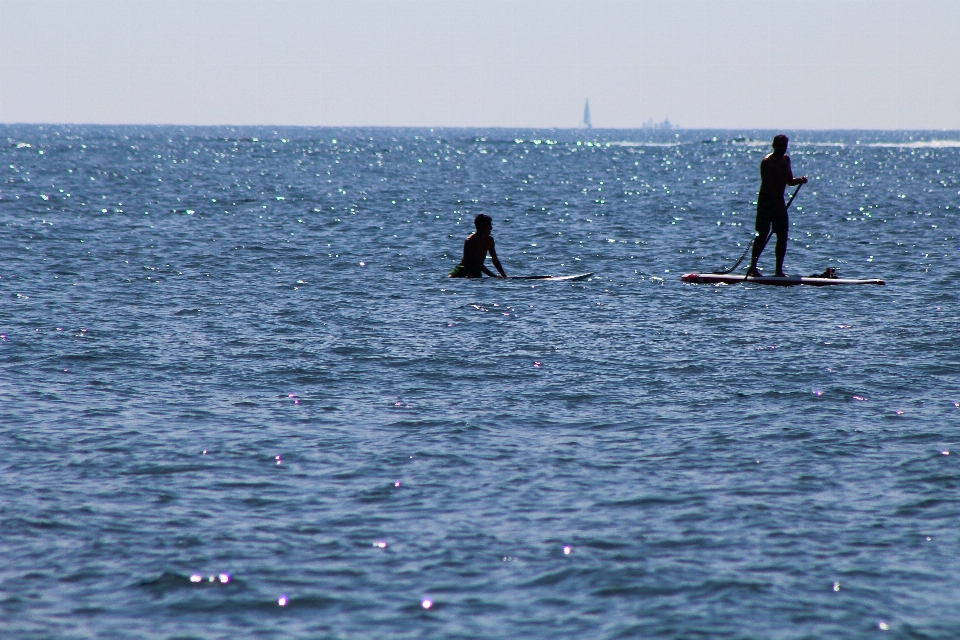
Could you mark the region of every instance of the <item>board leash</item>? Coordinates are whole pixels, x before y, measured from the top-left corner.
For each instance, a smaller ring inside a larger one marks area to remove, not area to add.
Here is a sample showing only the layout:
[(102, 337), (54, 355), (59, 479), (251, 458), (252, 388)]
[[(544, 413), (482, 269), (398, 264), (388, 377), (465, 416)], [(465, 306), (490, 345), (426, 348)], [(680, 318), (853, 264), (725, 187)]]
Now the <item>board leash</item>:
[[(734, 265), (728, 269), (714, 272), (720, 275), (729, 274), (738, 268), (754, 244), (758, 236), (755, 232), (754, 237), (747, 246), (744, 251)], [(803, 183), (800, 183), (792, 195), (785, 207), (785, 211), (788, 210), (794, 199), (802, 186)], [(769, 241), (773, 234), (772, 227), (765, 240), (764, 245)]]

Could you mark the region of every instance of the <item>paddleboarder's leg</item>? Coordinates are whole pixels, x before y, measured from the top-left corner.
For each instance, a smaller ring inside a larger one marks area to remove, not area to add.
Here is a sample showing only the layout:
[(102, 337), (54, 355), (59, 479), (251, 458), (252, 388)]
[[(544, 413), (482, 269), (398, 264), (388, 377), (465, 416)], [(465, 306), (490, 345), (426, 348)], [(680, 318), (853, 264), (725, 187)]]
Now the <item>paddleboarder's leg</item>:
[(748, 276), (759, 277), (762, 275), (757, 268), (757, 264), (760, 256), (765, 246), (768, 237), (765, 235), (759, 235), (755, 238), (752, 251), (752, 258), (750, 266), (747, 273)]
[(773, 218), (773, 230), (777, 237), (775, 250), (776, 256), (776, 277), (787, 277), (783, 270), (783, 265), (787, 248), (788, 236), (788, 215), (785, 207)]
[(747, 272), (747, 276), (759, 276), (761, 275), (757, 268), (758, 260), (764, 249), (770, 233), (771, 220), (767, 204), (763, 198), (758, 198), (757, 211), (755, 228), (757, 235), (754, 240), (753, 244), (751, 264)]
[(787, 277), (783, 270), (783, 265), (787, 247), (787, 238), (785, 233), (783, 234), (778, 233), (777, 238), (775, 252), (776, 250), (776, 277)]

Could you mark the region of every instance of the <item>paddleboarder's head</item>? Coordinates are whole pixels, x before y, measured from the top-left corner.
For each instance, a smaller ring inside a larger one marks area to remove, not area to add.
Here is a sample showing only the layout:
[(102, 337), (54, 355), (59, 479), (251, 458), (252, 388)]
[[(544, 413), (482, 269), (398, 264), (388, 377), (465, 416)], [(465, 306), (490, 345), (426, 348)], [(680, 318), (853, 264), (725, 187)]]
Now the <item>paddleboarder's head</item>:
[(774, 137), (773, 141), (772, 146), (775, 152), (781, 153), (785, 153), (787, 149), (788, 143), (788, 137), (782, 134), (779, 134)]
[(475, 218), (474, 222), (476, 228), (478, 232), (489, 232), (492, 228), (492, 218), (485, 214), (478, 214)]

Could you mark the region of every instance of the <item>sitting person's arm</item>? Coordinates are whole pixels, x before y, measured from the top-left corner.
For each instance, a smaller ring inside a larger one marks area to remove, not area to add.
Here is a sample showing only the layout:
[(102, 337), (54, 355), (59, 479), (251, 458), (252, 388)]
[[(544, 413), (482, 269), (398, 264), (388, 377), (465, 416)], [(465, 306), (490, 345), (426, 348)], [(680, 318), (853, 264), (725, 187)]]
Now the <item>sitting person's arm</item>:
[[(492, 262), (495, 267), (499, 272), (501, 277), (507, 278), (504, 270), (497, 256), (495, 249), (495, 242), (491, 236), (488, 250), (491, 257)], [(492, 276), (494, 274), (488, 274)]]

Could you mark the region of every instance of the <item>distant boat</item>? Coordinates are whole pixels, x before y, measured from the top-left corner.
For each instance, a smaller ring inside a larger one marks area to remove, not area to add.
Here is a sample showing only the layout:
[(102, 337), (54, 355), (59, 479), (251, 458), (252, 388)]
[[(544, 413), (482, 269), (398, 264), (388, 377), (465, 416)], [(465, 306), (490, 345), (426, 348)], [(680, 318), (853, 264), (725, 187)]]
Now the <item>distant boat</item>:
[(587, 98), (585, 105), (584, 111), (583, 122), (584, 126), (589, 129), (592, 129), (592, 122), (590, 112), (589, 101)]

